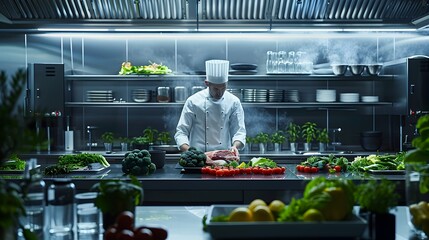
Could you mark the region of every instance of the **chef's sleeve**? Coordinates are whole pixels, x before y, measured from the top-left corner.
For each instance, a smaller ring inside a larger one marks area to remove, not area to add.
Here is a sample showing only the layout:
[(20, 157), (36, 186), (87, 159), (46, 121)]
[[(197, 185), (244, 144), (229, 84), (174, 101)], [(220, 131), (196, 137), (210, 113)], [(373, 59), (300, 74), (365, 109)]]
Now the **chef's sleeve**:
[(190, 102), (186, 101), (182, 110), (181, 115), (176, 128), (176, 132), (174, 136), (177, 146), (179, 147), (184, 144), (186, 144), (190, 145), (190, 141), (189, 139), (190, 133), (194, 118), (195, 113), (192, 110), (192, 106)]
[(243, 145), (243, 149), (246, 143), (246, 131), (244, 119), (244, 111), (240, 102), (236, 102), (234, 108), (233, 114), (231, 116), (230, 132), (232, 136), (232, 143), (235, 141), (239, 141), (244, 144)]

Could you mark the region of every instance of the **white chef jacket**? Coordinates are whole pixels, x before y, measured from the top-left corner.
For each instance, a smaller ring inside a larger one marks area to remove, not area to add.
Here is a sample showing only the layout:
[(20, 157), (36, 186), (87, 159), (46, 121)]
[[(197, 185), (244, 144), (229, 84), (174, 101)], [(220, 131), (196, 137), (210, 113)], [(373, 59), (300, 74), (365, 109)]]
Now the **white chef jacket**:
[(187, 99), (185, 103), (176, 129), (175, 140), (179, 147), (185, 143), (202, 151), (206, 151), (229, 149), (233, 142), (237, 140), (245, 144), (246, 132), (244, 121), (244, 112), (240, 100), (234, 95), (226, 91), (220, 100), (213, 101), (209, 93), (209, 89), (207, 88), (194, 94)]

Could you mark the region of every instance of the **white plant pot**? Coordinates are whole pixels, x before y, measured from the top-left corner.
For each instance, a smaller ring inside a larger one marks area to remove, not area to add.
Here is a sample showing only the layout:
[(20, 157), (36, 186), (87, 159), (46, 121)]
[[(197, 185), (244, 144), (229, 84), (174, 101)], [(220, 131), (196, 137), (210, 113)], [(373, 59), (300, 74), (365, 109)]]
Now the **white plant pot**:
[(327, 144), (325, 143), (319, 143), (319, 152), (323, 152), (327, 151)]
[(108, 152), (112, 152), (112, 145), (114, 144), (110, 143), (104, 143), (105, 151)]
[(290, 144), (290, 151), (294, 152), (298, 151), (298, 143), (292, 142)]
[(283, 146), (279, 143), (274, 143), (274, 151), (277, 152), (281, 152), (281, 146)]
[(304, 143), (304, 151), (311, 151), (312, 144), (310, 143)]
[(266, 153), (267, 149), (267, 144), (265, 143), (259, 143), (259, 152), (262, 153)]

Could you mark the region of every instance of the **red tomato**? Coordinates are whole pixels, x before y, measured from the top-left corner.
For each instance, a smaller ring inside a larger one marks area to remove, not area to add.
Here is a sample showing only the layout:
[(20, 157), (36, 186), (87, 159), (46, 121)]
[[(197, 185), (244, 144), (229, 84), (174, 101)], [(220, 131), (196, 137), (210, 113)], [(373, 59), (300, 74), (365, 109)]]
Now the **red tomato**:
[(201, 173), (204, 174), (208, 173), (207, 172), (207, 170), (210, 170), (208, 168), (204, 167), (201, 168)]
[(238, 175), (242, 173), (241, 169), (235, 169), (235, 175)]
[(116, 221), (118, 230), (120, 231), (124, 229), (132, 230), (134, 225), (134, 214), (130, 211), (125, 211), (123, 212), (122, 212), (117, 216)]
[(211, 168), (209, 172), (210, 175), (216, 175), (217, 170), (213, 168)]
[(218, 176), (223, 176), (223, 170), (221, 169), (217, 169), (219, 170), (215, 170), (215, 175)]
[(304, 167), (304, 172), (306, 173), (310, 173), (311, 171), (311, 167), (307, 166)]
[(320, 170), (318, 168), (313, 166), (312, 168), (311, 166), (311, 171), (312, 173), (316, 173)]
[(305, 168), (305, 166), (301, 165), (300, 164), (300, 169), (299, 167), (300, 172), (304, 172)]
[(275, 167), (273, 170), (273, 174), (281, 174), (282, 170), (280, 167)]
[(230, 176), (231, 175), (231, 171), (228, 169), (224, 169), (222, 170), (223, 172), (223, 176)]
[(259, 167), (253, 167), (252, 170), (253, 175), (254, 174), (258, 174), (259, 172)]
[(334, 167), (334, 168), (336, 172), (340, 172), (341, 170), (341, 166), (337, 165)]
[(296, 170), (299, 171), (300, 171), (301, 165), (296, 165)]
[(281, 167), (281, 173), (285, 173), (286, 168), (285, 167)]
[(252, 172), (252, 168), (248, 167), (249, 168), (245, 168), (245, 173), (247, 174), (251, 174)]

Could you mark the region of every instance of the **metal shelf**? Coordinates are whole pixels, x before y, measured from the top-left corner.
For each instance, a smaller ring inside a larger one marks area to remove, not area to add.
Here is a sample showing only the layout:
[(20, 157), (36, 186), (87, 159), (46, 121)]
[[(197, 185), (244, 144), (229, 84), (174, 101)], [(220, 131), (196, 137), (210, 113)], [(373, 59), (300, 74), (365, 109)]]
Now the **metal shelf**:
[[(267, 80), (276, 81), (280, 80), (291, 81), (303, 81), (301, 80), (310, 81), (363, 81), (386, 80), (392, 79), (394, 75), (372, 76), (365, 75), (359, 76), (353, 76), (317, 75), (293, 74), (277, 74), (273, 75), (229, 75), (229, 79), (235, 81), (245, 80), (248, 81), (256, 81)], [(205, 75), (180, 75), (170, 74), (168, 75), (65, 75), (65, 79), (69, 81), (125, 81), (158, 80), (188, 80), (191, 78), (205, 78)]]
[[(392, 102), (375, 102), (371, 103), (363, 102), (352, 103), (334, 102), (325, 103), (315, 102), (293, 102), (295, 103), (288, 102), (262, 103), (246, 102), (242, 102), (243, 107), (275, 108), (339, 108), (348, 107), (379, 106), (392, 106)], [(157, 108), (172, 107), (182, 107), (184, 103), (179, 103), (171, 102), (167, 103), (149, 102), (145, 103), (123, 102), (66, 102), (65, 105), (67, 107), (72, 107), (76, 108), (81, 107), (131, 107)]]

